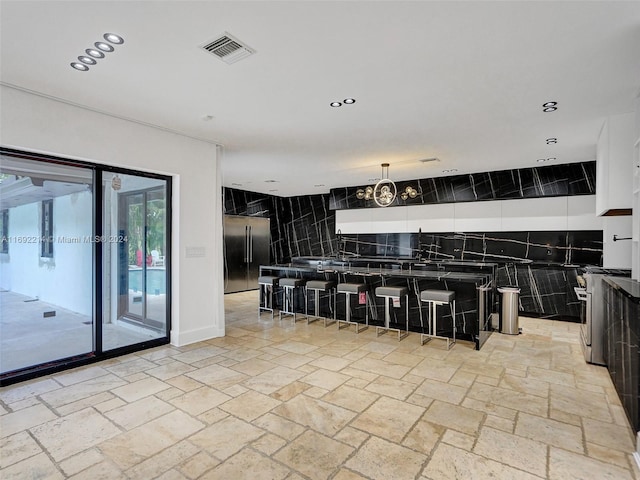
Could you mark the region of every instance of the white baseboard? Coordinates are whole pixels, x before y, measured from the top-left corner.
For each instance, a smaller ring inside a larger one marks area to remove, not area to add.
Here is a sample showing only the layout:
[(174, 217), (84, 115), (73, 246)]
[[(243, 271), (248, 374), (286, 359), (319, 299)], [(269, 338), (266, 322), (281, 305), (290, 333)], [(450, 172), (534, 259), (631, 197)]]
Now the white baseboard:
[(170, 343), (175, 346), (183, 346), (202, 341), (224, 336), (225, 332), (224, 328), (214, 327), (207, 327), (183, 332), (171, 331), (171, 339)]

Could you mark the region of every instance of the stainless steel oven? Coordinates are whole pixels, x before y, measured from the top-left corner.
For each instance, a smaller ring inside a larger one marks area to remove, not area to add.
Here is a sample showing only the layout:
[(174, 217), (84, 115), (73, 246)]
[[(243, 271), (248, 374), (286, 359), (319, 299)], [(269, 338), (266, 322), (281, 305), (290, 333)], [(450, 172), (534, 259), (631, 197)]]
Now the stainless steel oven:
[(579, 299), (584, 302), (583, 315), (581, 329), (581, 338), (584, 355), (587, 362), (600, 365), (604, 365), (604, 307), (602, 285), (602, 278), (606, 275), (602, 274), (584, 273), (585, 287), (582, 289), (576, 288), (576, 293)]

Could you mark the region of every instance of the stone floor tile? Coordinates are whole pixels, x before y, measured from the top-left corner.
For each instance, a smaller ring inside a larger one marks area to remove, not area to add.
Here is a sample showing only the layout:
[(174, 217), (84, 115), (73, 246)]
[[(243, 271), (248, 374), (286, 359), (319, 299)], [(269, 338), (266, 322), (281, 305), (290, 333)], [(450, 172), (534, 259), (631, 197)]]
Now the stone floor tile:
[(361, 412), (370, 406), (373, 402), (379, 398), (379, 395), (344, 384), (324, 396), (322, 400), (357, 412)]
[(186, 376), (206, 385), (215, 386), (216, 389), (224, 389), (241, 382), (249, 378), (248, 376), (217, 364), (213, 364), (185, 374)]
[(355, 448), (359, 448), (365, 440), (369, 438), (369, 434), (353, 428), (348, 426), (344, 428), (333, 437), (334, 439), (342, 442), (352, 446)]
[(234, 370), (249, 376), (255, 376), (275, 368), (277, 364), (271, 361), (266, 361), (260, 358), (252, 358), (252, 359), (243, 361), (235, 364), (232, 368)]
[(631, 430), (628, 426), (621, 426), (614, 424), (601, 422), (590, 418), (583, 418), (583, 427), (586, 441), (592, 443), (607, 447), (616, 450), (628, 452), (633, 451), (635, 446)]
[(271, 456), (285, 445), (287, 444), (287, 441), (273, 434), (267, 433), (252, 443), (251, 446), (256, 450), (268, 456)]
[(461, 370), (458, 370), (451, 378), (447, 383), (461, 387), (467, 388), (473, 385), (477, 376), (477, 375), (472, 373)]
[(155, 394), (154, 395), (159, 399), (167, 402), (182, 395), (183, 395), (183, 391), (175, 387), (170, 387)]
[(337, 469), (354, 451), (353, 447), (332, 439), (313, 431), (308, 430), (278, 452), (274, 457), (279, 461), (287, 465), (291, 468), (311, 478), (320, 480), (329, 478)]
[(43, 452), (38, 445), (28, 433), (24, 431), (4, 438), (0, 442), (0, 469), (2, 469)]
[(145, 369), (145, 373), (161, 380), (165, 381), (182, 375), (188, 372), (195, 370), (195, 367), (178, 361), (174, 361), (169, 363), (146, 370)]
[(68, 476), (74, 475), (96, 464), (103, 462), (105, 458), (96, 448), (92, 448), (71, 457), (66, 460), (62, 461), (59, 465), (63, 472)]
[(116, 398), (112, 393), (108, 392), (103, 392), (96, 395), (89, 397), (84, 398), (75, 402), (69, 403), (65, 405), (55, 408), (56, 412), (61, 416), (64, 416), (84, 409), (88, 407), (92, 407), (96, 405)]
[(123, 400), (117, 397), (113, 397), (113, 398), (107, 401), (99, 403), (93, 406), (100, 412), (105, 413), (106, 412), (122, 406), (127, 404)]
[(104, 460), (69, 478), (75, 480), (93, 480), (97, 479), (104, 480), (119, 480), (126, 478), (122, 471), (115, 465), (111, 462)]
[(180, 375), (166, 380), (166, 383), (183, 391), (188, 392), (200, 388), (204, 384), (198, 382), (193, 379), (183, 375)]
[(290, 352), (276, 357), (270, 362), (276, 366), (277, 365), (295, 369), (299, 368), (308, 363), (314, 360), (311, 356), (304, 355)]
[(321, 400), (311, 398), (304, 395), (300, 395), (277, 407), (272, 412), (297, 423), (301, 425), (309, 427), (319, 432), (332, 437), (355, 417), (356, 413)]
[(282, 465), (259, 453), (247, 448), (241, 451), (226, 461), (205, 474), (200, 479), (205, 480), (236, 479), (249, 478), (253, 480), (282, 480), (286, 478), (291, 471)]
[(368, 480), (367, 478), (360, 475), (352, 471), (342, 468), (333, 478), (333, 480)]
[(410, 371), (411, 374), (438, 381), (445, 382), (449, 382), (453, 376), (458, 371), (458, 367), (450, 365), (446, 361), (437, 359), (427, 358), (411, 370)]
[(64, 477), (45, 453), (40, 454), (12, 465), (0, 472), (2, 480), (22, 480), (27, 479), (50, 480), (62, 480)]
[(55, 408), (70, 403), (75, 402), (83, 398), (89, 397), (107, 391), (113, 391), (113, 389), (126, 385), (126, 382), (120, 378), (112, 374), (108, 374), (79, 383), (60, 389), (54, 390), (40, 395), (41, 400)]
[(19, 411), (7, 414), (0, 417), (0, 438), (4, 438), (44, 423), (58, 417), (53, 412), (44, 405), (39, 404)]
[(560, 422), (569, 424), (574, 425), (580, 427), (582, 426), (582, 418), (578, 415), (569, 413), (561, 410), (557, 410), (552, 407), (549, 412), (549, 418), (560, 421)]
[(387, 397), (381, 397), (357, 418), (351, 424), (352, 427), (398, 442), (400, 442), (424, 412), (424, 408), (409, 404)]
[(127, 476), (133, 479), (149, 479), (158, 477), (163, 473), (179, 465), (199, 452), (199, 448), (187, 441), (182, 441), (174, 445), (151, 457), (126, 471)]
[(560, 372), (552, 370), (534, 367), (530, 367), (529, 370), (528, 378), (530, 378), (558, 385), (570, 387), (575, 387), (575, 376), (571, 373)]
[(228, 413), (223, 411), (218, 408), (213, 408), (207, 411), (200, 415), (196, 417), (199, 421), (203, 422), (208, 425), (216, 423), (223, 419), (228, 417), (229, 415)]
[(406, 401), (411, 404), (427, 408), (433, 403), (434, 399), (418, 394), (414, 393), (407, 398)]
[[(83, 367), (69, 371), (56, 375), (56, 381), (64, 386), (68, 386), (105, 375), (109, 373), (108, 369), (106, 369), (100, 366), (91, 366), (87, 367)], [(142, 360), (150, 365), (148, 366), (153, 366), (153, 363)]]
[(220, 409), (247, 421), (251, 421), (258, 417), (263, 415), (283, 403), (271, 397), (255, 391), (247, 391), (247, 392), (223, 403), (219, 407)]
[(155, 479), (153, 480), (189, 480), (182, 473), (175, 469), (172, 469), (164, 473)]
[(425, 454), (430, 454), (434, 447), (441, 438), (445, 431), (445, 427), (430, 422), (423, 417), (420, 421), (417, 422), (411, 430), (405, 437), (401, 444), (404, 446)]
[[(368, 384), (365, 390), (390, 397), (400, 400), (404, 400), (416, 390), (417, 385), (413, 383), (384, 376), (381, 376)], [(422, 377), (415, 377), (420, 379), (420, 384), (424, 380)]]
[(175, 469), (189, 479), (194, 479), (198, 478), (206, 472), (220, 464), (219, 460), (215, 459), (205, 452), (200, 452), (186, 460)]
[(302, 378), (299, 381), (321, 388), (328, 390), (333, 390), (351, 378), (349, 376), (334, 371), (326, 370), (320, 368)]
[(327, 370), (338, 372), (352, 363), (352, 361), (347, 359), (328, 355), (322, 355), (322, 356), (312, 361), (310, 365)]
[(587, 452), (587, 456), (603, 462), (613, 464), (625, 469), (629, 468), (629, 458), (628, 460), (629, 453), (620, 451), (604, 446), (586, 442)]
[[(17, 412), (17, 411), (37, 405), (41, 403), (37, 397), (33, 397), (15, 402), (7, 405), (9, 409), (13, 412)], [(4, 412), (7, 413), (7, 411)]]
[(551, 447), (549, 458), (549, 480), (583, 479), (614, 480), (633, 480), (633, 476), (630, 470), (621, 468), (614, 465), (597, 460), (564, 450), (560, 448)]
[(433, 423), (465, 433), (472, 435), (477, 434), (481, 423), (485, 415), (479, 411), (443, 402), (436, 400), (431, 404), (424, 417)]
[[(350, 367), (378, 375), (384, 375), (389, 377), (398, 379), (401, 378), (411, 370), (411, 367), (400, 365), (390, 364), (382, 360), (370, 358), (363, 358), (353, 362)], [(343, 371), (342, 371), (342, 373), (348, 373)]]
[(220, 460), (225, 460), (239, 451), (247, 445), (265, 434), (264, 430), (234, 417), (228, 417), (220, 421), (189, 437), (190, 442), (211, 454)]
[(202, 429), (205, 425), (179, 410), (174, 411), (136, 428), (116, 436), (100, 444), (100, 448), (103, 454), (110, 458), (116, 465), (125, 470), (130, 468)]
[(151, 378), (144, 372), (139, 372), (128, 376), (122, 377), (121, 378), (127, 382), (132, 383)]
[(471, 451), (473, 447), (476, 440), (475, 436), (468, 435), (454, 430), (447, 429), (442, 438), (442, 442), (446, 443), (455, 447), (457, 447), (467, 451)]
[(515, 425), (515, 421), (492, 415), (487, 415), (484, 423), (484, 427), (490, 427), (509, 433), (513, 433)]
[(518, 417), (514, 434), (527, 438), (575, 452), (580, 454), (584, 453), (582, 432), (582, 429), (575, 426), (559, 422), (555, 420), (533, 416), (522, 412)]
[(244, 386), (265, 394), (269, 395), (298, 380), (305, 375), (304, 373), (285, 367), (280, 366), (268, 371), (254, 377), (251, 377), (243, 383)]
[(402, 480), (415, 478), (422, 468), (427, 456), (377, 437), (371, 437), (344, 465), (349, 469), (355, 471), (367, 477), (379, 480)]
[(273, 345), (274, 348), (288, 352), (293, 353), (304, 355), (318, 349), (319, 347), (306, 343), (295, 341), (289, 341)]
[(547, 445), (542, 443), (498, 430), (484, 426), (481, 431), (473, 451), (475, 453), (541, 477), (545, 477), (547, 468)]
[(453, 404), (460, 404), (466, 395), (467, 388), (432, 380), (425, 380), (415, 391), (416, 394)]
[(208, 345), (210, 346), (204, 346), (187, 351), (173, 356), (173, 359), (181, 362), (189, 364), (193, 364), (200, 361), (221, 355), (228, 351), (224, 348)]
[(193, 416), (197, 416), (233, 398), (212, 388), (206, 387), (202, 387), (183, 394), (171, 400), (170, 403), (174, 406), (184, 411)]
[(49, 379), (40, 379), (4, 387), (0, 391), (0, 401), (9, 404), (15, 403), (20, 401), (38, 396), (51, 391), (61, 389), (61, 385), (52, 379), (48, 378)]
[(424, 358), (420, 356), (409, 353), (400, 352), (396, 350), (397, 351), (392, 352), (384, 357), (384, 360), (390, 363), (407, 366), (410, 367), (414, 367), (424, 360)]
[(569, 386), (553, 384), (550, 388), (550, 408), (562, 411), (583, 417), (587, 417), (604, 422), (611, 423), (613, 420), (607, 404), (607, 398), (605, 394), (591, 393), (585, 393)]
[(152, 395), (168, 388), (171, 386), (155, 378), (146, 378), (111, 390), (112, 392), (128, 402), (133, 402), (142, 398)]
[(443, 479), (463, 479), (484, 480), (507, 479), (530, 480), (539, 480), (541, 478), (503, 464), (441, 442), (437, 447), (423, 472), (424, 477), (436, 480)]
[(116, 408), (104, 413), (104, 415), (112, 421), (126, 430), (129, 430), (161, 416), (172, 411), (175, 407), (155, 397), (151, 396), (123, 406)]
[(500, 406), (492, 403), (490, 399), (486, 401), (468, 397), (462, 401), (462, 407), (470, 408), (482, 412), (509, 420), (514, 421), (518, 413), (516, 410)]
[(304, 427), (280, 416), (269, 413), (253, 421), (252, 424), (270, 432), (289, 441), (292, 440), (298, 436), (304, 431)]
[(157, 364), (143, 358), (139, 357), (107, 367), (106, 370), (111, 373), (120, 377), (127, 377), (134, 374), (147, 371), (148, 370), (157, 367)]

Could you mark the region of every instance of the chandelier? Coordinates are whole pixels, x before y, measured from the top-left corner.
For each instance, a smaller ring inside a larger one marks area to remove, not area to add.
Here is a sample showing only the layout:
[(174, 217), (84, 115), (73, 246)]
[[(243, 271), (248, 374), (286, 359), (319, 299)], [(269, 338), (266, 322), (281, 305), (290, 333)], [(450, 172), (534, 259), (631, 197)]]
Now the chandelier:
[[(382, 207), (386, 207), (392, 204), (395, 200), (398, 194), (397, 188), (394, 182), (388, 178), (389, 163), (381, 163), (382, 171), (381, 180), (373, 186), (368, 186), (363, 189), (359, 188), (356, 192), (356, 198), (360, 199), (369, 200), (373, 199), (378, 206)], [(408, 185), (399, 195), (404, 200), (416, 197), (418, 193), (416, 189)]]

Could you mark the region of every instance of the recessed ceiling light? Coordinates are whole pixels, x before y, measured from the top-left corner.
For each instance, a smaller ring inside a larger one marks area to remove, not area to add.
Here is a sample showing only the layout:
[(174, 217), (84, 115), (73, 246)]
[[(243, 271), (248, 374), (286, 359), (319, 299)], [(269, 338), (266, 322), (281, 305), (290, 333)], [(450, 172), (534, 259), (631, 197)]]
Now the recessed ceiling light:
[(330, 105), (332, 107), (338, 107), (342, 106), (342, 103), (340, 102), (331, 102)]
[(449, 173), (456, 172), (459, 170), (454, 168), (452, 169), (446, 169), (441, 172), (445, 173)]
[(96, 48), (104, 52), (113, 52), (115, 48), (111, 45), (107, 43), (103, 42), (97, 42), (94, 44)]
[(122, 44), (124, 43), (124, 39), (118, 35), (111, 33), (105, 33), (103, 37), (106, 40), (111, 43), (116, 44)]
[(98, 59), (103, 58), (105, 57), (104, 53), (99, 50), (91, 48), (85, 50), (86, 54), (90, 56)]
[(231, 183), (232, 186), (242, 186), (242, 184), (238, 183)]
[(344, 105), (345, 104), (353, 104), (357, 101), (355, 99), (351, 98), (347, 98), (343, 100)]
[(269, 190), (269, 192), (276, 192), (279, 190), (277, 189), (273, 189)]
[(90, 68), (86, 65), (81, 63), (76, 62), (72, 62), (70, 65), (75, 69), (81, 71), (88, 71), (89, 69)]
[(94, 65), (98, 62), (93, 58), (88, 56), (79, 56), (78, 59), (81, 62), (88, 65)]
[(277, 181), (272, 179), (268, 180), (263, 181), (266, 183), (277, 183)]
[(552, 112), (558, 109), (557, 108), (558, 103), (554, 101), (550, 101), (543, 104), (542, 103), (543, 111), (544, 112)]
[(214, 119), (215, 117), (212, 115), (209, 114), (202, 117), (203, 122), (204, 121), (210, 121)]
[(551, 137), (553, 138), (547, 138), (546, 140), (546, 144), (548, 145), (552, 144), (556, 144), (558, 142), (557, 138)]
[(326, 185), (324, 184), (315, 184), (314, 187), (323, 187)]

